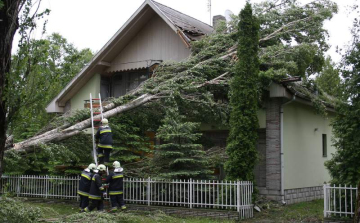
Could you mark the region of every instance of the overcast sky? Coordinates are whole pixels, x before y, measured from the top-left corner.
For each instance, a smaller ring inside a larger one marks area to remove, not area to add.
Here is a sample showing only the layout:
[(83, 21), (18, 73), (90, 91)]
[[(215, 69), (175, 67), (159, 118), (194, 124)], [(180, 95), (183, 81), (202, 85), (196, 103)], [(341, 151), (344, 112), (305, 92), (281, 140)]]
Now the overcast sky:
[[(99, 51), (104, 45), (130, 17), (145, 0), (46, 0), (42, 0), (41, 7), (43, 9), (47, 8), (52, 11), (48, 17), (47, 32), (49, 34), (56, 32), (60, 34), (79, 49), (88, 48), (95, 52)], [(346, 7), (360, 2), (357, 0), (335, 0), (339, 5), (339, 13), (334, 16), (332, 20), (325, 23), (325, 27), (329, 30), (330, 37), (329, 41), (332, 46), (329, 53), (335, 61), (340, 61), (340, 56), (335, 53), (336, 46), (342, 47), (351, 40), (350, 30), (355, 13), (350, 14)], [(171, 0), (156, 0), (159, 2), (170, 7), (193, 17), (207, 23), (210, 23), (210, 13), (208, 10), (208, 0), (183, 0), (179, 1)], [(231, 10), (234, 14), (238, 14), (246, 2), (245, 0), (212, 0), (211, 13), (213, 15), (224, 14), (227, 9)], [(34, 38), (41, 38), (39, 31), (34, 34)], [(299, 0), (304, 3), (311, 1), (309, 0)], [(253, 0), (250, 2), (260, 2), (260, 0)], [(16, 50), (16, 44), (14, 44), (14, 50)], [(13, 42), (15, 43), (18, 38)]]

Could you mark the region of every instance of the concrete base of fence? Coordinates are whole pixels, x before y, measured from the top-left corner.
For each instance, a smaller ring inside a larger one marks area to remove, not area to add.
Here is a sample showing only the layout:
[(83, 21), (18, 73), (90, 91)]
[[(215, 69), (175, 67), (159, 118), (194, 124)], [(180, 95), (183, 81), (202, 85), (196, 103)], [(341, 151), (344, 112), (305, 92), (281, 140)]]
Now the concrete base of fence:
[(325, 218), (324, 221), (324, 223), (353, 223), (353, 220), (352, 219), (348, 219), (344, 220), (343, 219), (339, 220), (341, 219), (331, 218)]
[(193, 209), (177, 207), (152, 206), (140, 205), (131, 204), (127, 204), (128, 210), (135, 211), (155, 211), (159, 210), (165, 213), (165, 214), (178, 216), (182, 217), (186, 216), (187, 217), (205, 217), (217, 219), (239, 220), (239, 213), (235, 211), (218, 210), (210, 209)]
[[(288, 189), (284, 191), (285, 193), (285, 198), (286, 204), (292, 204), (302, 202), (310, 201), (323, 198), (323, 186), (315, 186), (313, 187), (298, 188), (292, 189)], [(279, 190), (269, 190), (265, 188), (261, 187), (258, 187), (259, 193), (262, 196), (270, 200), (281, 202), (281, 194)]]
[(316, 186), (314, 187), (310, 187), (291, 189), (285, 190), (285, 200), (287, 204), (299, 203), (300, 202), (310, 201), (323, 198), (323, 186)]

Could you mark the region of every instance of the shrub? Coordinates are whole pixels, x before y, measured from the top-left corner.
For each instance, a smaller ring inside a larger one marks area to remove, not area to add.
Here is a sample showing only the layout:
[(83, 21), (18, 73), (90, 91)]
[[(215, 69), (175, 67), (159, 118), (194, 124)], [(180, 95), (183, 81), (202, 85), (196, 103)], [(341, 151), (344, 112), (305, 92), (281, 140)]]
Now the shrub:
[(25, 223), (38, 222), (39, 217), (41, 217), (42, 213), (40, 209), (36, 207), (33, 207), (26, 205), (22, 202), (3, 196), (1, 197), (0, 198), (0, 222), (12, 223), (16, 223), (20, 222)]

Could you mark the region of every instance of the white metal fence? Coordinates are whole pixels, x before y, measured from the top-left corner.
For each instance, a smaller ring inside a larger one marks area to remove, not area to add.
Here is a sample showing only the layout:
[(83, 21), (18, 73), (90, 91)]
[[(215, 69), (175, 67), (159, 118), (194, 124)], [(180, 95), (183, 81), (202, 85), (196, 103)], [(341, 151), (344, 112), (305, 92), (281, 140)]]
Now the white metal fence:
[(345, 185), (341, 186), (342, 185), (336, 186), (337, 185), (324, 184), (323, 189), (324, 187), (324, 217), (338, 217), (336, 216), (345, 217), (353, 217), (356, 206), (356, 200), (358, 193), (358, 189), (355, 187)]
[[(209, 208), (235, 210), (239, 213), (241, 218), (249, 218), (253, 217), (253, 211), (252, 198), (253, 186), (252, 182), (246, 181), (224, 181), (202, 180), (157, 180), (149, 178), (145, 179), (124, 178), (124, 198), (127, 203), (143, 204), (148, 205), (175, 206), (193, 208)], [(32, 175), (24, 175), (20, 176), (3, 176), (0, 182), (2, 187), (0, 193), (10, 192), (17, 196), (70, 199), (78, 199), (77, 193), (78, 187), (79, 177), (34, 176)]]

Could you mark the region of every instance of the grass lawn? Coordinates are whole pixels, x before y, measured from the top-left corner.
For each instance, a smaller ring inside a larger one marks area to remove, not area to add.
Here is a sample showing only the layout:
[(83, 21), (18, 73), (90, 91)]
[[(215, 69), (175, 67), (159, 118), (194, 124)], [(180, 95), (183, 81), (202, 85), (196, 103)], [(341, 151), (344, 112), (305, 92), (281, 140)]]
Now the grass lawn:
[[(78, 207), (76, 203), (59, 201), (43, 201), (28, 199), (25, 203), (32, 206), (38, 207), (44, 212), (42, 219), (46, 221), (65, 220), (59, 222), (70, 222), (75, 221), (80, 222), (84, 222), (91, 220), (93, 223), (111, 221), (112, 218), (117, 219), (121, 218), (123, 222), (165, 222), (194, 223), (231, 222), (233, 221), (221, 221), (216, 219), (185, 217), (181, 218), (181, 217), (168, 216), (160, 212), (139, 212), (129, 211), (125, 213), (121, 213), (116, 216), (111, 214), (103, 213), (101, 214), (94, 212), (90, 214), (76, 214), (78, 211)], [(241, 221), (246, 223), (259, 222), (318, 222), (323, 222), (323, 200), (314, 200), (316, 201), (305, 202), (291, 205), (272, 207), (259, 213), (254, 211), (254, 218)]]
[(214, 223), (218, 222), (229, 223), (233, 223), (233, 221), (221, 221), (217, 219), (212, 219), (200, 217), (183, 218), (175, 216), (168, 216), (161, 212), (150, 212), (144, 211), (140, 212), (136, 211), (128, 211), (119, 213), (115, 215), (106, 213), (100, 213), (95, 211), (91, 213), (83, 213), (79, 214), (78, 204), (73, 202), (68, 202), (59, 200), (55, 201), (40, 200), (34, 199), (26, 199), (25, 204), (33, 207), (37, 207), (41, 209), (43, 213), (41, 220), (44, 222), (88, 222), (91, 220), (92, 223), (103, 222), (111, 222), (115, 219), (120, 221), (117, 222), (143, 222), (150, 223), (163, 222), (186, 223)]
[(323, 215), (323, 207), (324, 203), (322, 198), (321, 200), (317, 200), (289, 205), (281, 206), (275, 208), (271, 208), (267, 210), (264, 210), (260, 213), (254, 212), (254, 218), (243, 222), (304, 222), (321, 222), (324, 220)]

